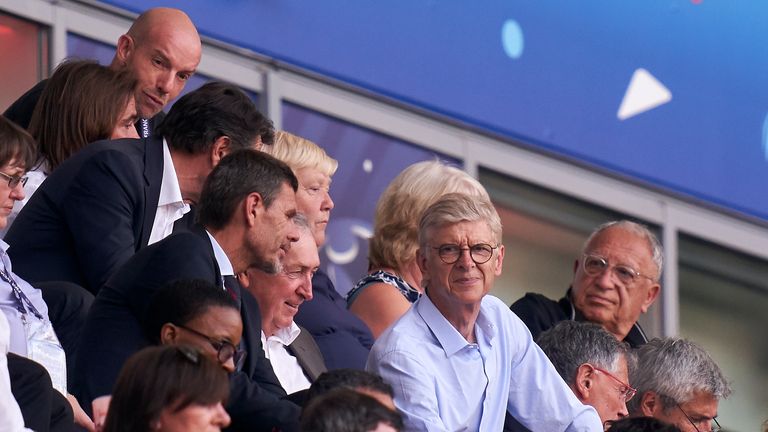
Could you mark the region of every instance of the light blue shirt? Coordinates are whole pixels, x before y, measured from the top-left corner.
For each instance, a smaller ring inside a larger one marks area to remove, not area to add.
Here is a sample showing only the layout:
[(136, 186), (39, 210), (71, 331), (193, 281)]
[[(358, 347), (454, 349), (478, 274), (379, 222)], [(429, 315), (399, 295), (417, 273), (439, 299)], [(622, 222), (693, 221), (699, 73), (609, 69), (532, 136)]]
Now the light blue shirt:
[(592, 407), (581, 404), (541, 350), (533, 341), (529, 331), (519, 318), (500, 300), (491, 296), (484, 296), (475, 326), (476, 344), (470, 344), (446, 319), (425, 294), (402, 317), (379, 337), (371, 350), (366, 369), (379, 374), (393, 387), (395, 405), (403, 413), (407, 431), (502, 431), (507, 410), (533, 432), (580, 431), (603, 432), (603, 427), (597, 413)]

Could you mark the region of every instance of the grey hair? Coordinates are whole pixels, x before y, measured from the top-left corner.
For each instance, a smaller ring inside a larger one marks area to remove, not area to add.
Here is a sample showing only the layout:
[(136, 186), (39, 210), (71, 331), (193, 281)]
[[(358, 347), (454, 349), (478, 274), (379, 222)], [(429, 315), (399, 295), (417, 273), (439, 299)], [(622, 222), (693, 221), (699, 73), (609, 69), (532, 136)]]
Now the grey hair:
[(594, 238), (608, 229), (613, 228), (619, 228), (633, 233), (643, 238), (647, 241), (652, 260), (656, 268), (655, 280), (658, 281), (662, 272), (663, 266), (663, 253), (661, 244), (656, 236), (645, 225), (627, 220), (620, 220), (618, 221), (611, 221), (600, 225), (592, 232), (583, 245), (582, 249), (582, 253), (586, 252), (587, 248)]
[(634, 369), (635, 357), (627, 344), (618, 340), (601, 326), (595, 323), (571, 321), (567, 320), (559, 323), (554, 327), (540, 334), (536, 342), (547, 356), (565, 382), (570, 385), (574, 385), (579, 367), (585, 363), (617, 373), (619, 362), (622, 357), (626, 359), (628, 370)]
[(292, 219), (293, 223), (300, 229), (303, 231), (305, 230), (309, 230), (310, 229), (310, 225), (308, 220), (306, 216), (302, 213), (297, 213)]
[(479, 196), (472, 196), (460, 193), (451, 193), (443, 196), (425, 210), (419, 222), (419, 244), (422, 249), (428, 248), (428, 235), (427, 231), (435, 227), (467, 221), (471, 222), (480, 221), (487, 222), (497, 247), (502, 241), (502, 228), (499, 215), (489, 199)]
[(642, 395), (646, 392), (652, 391), (660, 395), (663, 410), (671, 408), (677, 403), (683, 404), (692, 398), (694, 392), (707, 392), (719, 399), (727, 398), (731, 393), (730, 385), (719, 367), (704, 349), (689, 340), (681, 338), (655, 338), (637, 350), (638, 366), (631, 374), (632, 385), (637, 388), (639, 397), (629, 400), (628, 407), (630, 413), (639, 412)]

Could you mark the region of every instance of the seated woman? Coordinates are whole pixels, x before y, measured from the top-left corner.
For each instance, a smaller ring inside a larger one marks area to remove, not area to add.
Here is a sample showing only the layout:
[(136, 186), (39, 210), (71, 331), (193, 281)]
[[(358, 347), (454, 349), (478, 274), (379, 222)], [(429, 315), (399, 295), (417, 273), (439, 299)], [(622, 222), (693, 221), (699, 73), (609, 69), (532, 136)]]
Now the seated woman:
[(89, 143), (102, 139), (139, 138), (133, 123), (137, 118), (133, 94), (135, 80), (124, 72), (116, 72), (93, 61), (64, 61), (55, 70), (42, 93), (31, 118), (29, 132), (38, 144), (38, 158), (29, 168), (27, 181), (24, 187), (25, 197), (16, 203), (9, 218), (8, 229), (26, 203), (47, 176), (63, 162)]
[[(329, 370), (345, 368), (363, 369), (373, 341), (370, 331), (362, 321), (347, 310), (345, 301), (337, 291), (327, 274), (320, 268), (312, 278), (313, 299), (303, 304), (295, 317), (296, 323), (308, 330), (319, 347)], [(280, 130), (276, 135), (274, 145), (264, 146), (263, 151), (286, 163), (293, 171), (299, 182), (299, 188), (296, 194), (297, 210), (306, 216), (318, 249), (324, 245), (326, 238), (325, 233), (334, 204), (329, 193), (331, 179), (336, 171), (338, 163), (316, 144), (310, 141)]]
[(218, 364), (196, 349), (185, 345), (146, 348), (133, 355), (125, 364), (117, 380), (103, 432), (131, 431), (188, 432), (219, 431), (230, 424), (230, 418), (223, 406), (229, 394), (229, 387), (226, 373)]
[[(10, 329), (9, 352), (19, 356), (8, 363), (12, 387), (16, 387), (15, 377), (27, 378), (31, 369), (39, 370), (41, 364), (50, 376), (45, 386), (54, 404), (67, 410), (66, 401), (62, 402), (66, 396), (78, 423), (87, 428), (92, 428), (92, 423), (82, 410), (75, 399), (67, 394), (67, 357), (54, 329), (46, 302), (41, 292), (13, 272), (11, 261), (6, 252), (10, 246), (0, 239), (0, 311), (7, 319)], [(24, 198), (23, 186), (26, 181), (26, 169), (34, 160), (34, 142), (27, 132), (0, 115), (0, 230), (7, 225), (10, 212), (15, 202)], [(27, 425), (47, 423), (45, 413), (29, 411), (27, 401), (14, 389)], [(34, 400), (42, 393), (35, 391)]]
[(401, 172), (389, 185), (382, 194), (376, 206), (373, 236), (370, 240), (369, 253), (369, 274), (360, 280), (347, 295), (347, 303), (350, 310), (367, 324), (376, 338), (408, 309), (422, 293), (421, 282), (422, 276), (416, 261), (416, 252), (418, 248), (418, 222), (424, 210), (445, 194), (457, 192), (489, 198), (484, 188), (478, 181), (462, 171), (438, 161), (427, 161), (413, 164)]
[[(245, 358), (245, 352), (237, 348), (241, 341), (243, 324), (238, 307), (232, 298), (224, 291), (203, 280), (179, 280), (162, 288), (155, 293), (144, 324), (144, 331), (148, 339), (157, 345), (181, 345), (193, 347), (203, 355), (220, 365), (225, 374), (223, 379), (227, 381), (226, 373), (231, 373), (240, 368)], [(102, 424), (112, 406), (113, 395), (96, 398), (93, 402), (93, 420), (98, 425)]]

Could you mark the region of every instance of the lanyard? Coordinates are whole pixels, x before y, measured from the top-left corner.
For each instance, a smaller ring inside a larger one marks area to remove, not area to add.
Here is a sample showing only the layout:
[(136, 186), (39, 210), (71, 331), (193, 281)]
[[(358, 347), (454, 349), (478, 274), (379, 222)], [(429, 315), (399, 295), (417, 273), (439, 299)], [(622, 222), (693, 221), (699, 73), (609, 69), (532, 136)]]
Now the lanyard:
[(149, 120), (147, 119), (140, 119), (141, 132), (142, 138), (148, 138), (150, 134), (149, 127)]
[(25, 304), (34, 315), (39, 319), (44, 321), (43, 317), (31, 301), (21, 289), (12, 276), (8, 272), (4, 266), (0, 271), (0, 278), (11, 286), (12, 290), (17, 301), (17, 310), (25, 317), (27, 313), (27, 309), (25, 308)]

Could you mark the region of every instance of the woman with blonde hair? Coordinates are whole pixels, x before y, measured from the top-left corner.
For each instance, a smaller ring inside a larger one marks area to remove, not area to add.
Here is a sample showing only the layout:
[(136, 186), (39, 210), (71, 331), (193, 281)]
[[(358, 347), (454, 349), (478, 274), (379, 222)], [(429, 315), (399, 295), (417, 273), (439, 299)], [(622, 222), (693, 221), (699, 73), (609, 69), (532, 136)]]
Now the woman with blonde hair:
[[(295, 322), (309, 331), (319, 346), (329, 370), (345, 368), (363, 369), (373, 341), (370, 331), (363, 322), (347, 310), (345, 301), (336, 290), (333, 283), (325, 272), (319, 269), (312, 278), (313, 300), (302, 304), (295, 318)], [(274, 144), (264, 146), (262, 150), (284, 162), (292, 169), (298, 180), (299, 186), (296, 197), (298, 211), (306, 216), (318, 247), (322, 247), (326, 240), (325, 233), (334, 204), (329, 193), (331, 179), (338, 166), (338, 162), (332, 158), (320, 147), (311, 141), (283, 131), (277, 131)]]
[(478, 181), (459, 169), (438, 161), (427, 161), (414, 164), (406, 168), (390, 183), (380, 197), (376, 207), (373, 236), (370, 240), (369, 253), (369, 274), (360, 280), (348, 294), (347, 303), (350, 310), (367, 324), (376, 338), (408, 309), (422, 293), (421, 282), (422, 275), (416, 260), (416, 252), (418, 248), (418, 222), (424, 210), (444, 195), (450, 193), (464, 193), (490, 199), (485, 189)]

